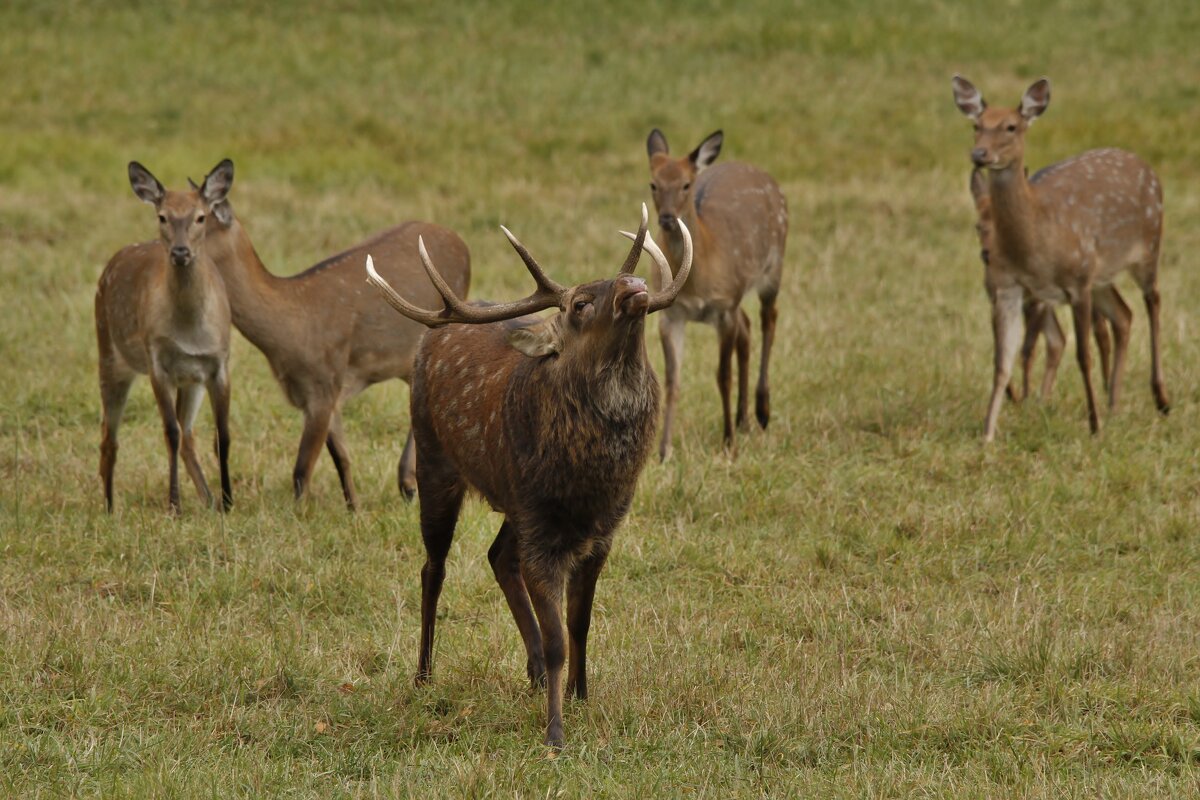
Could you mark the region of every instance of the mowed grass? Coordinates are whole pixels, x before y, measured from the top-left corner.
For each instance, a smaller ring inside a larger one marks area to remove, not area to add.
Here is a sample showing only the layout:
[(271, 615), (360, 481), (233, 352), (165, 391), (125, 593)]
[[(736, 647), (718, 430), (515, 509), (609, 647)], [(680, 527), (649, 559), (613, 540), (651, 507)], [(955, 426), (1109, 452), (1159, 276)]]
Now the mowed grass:
[[(1200, 171), (1199, 6), (1190, 2), (918, 3), (554, 4), (143, 4), (18, 1), (0, 7), (0, 358), (0, 794), (7, 796), (1071, 797), (1194, 796), (1200, 777), (1200, 499), (1198, 479)], [(400, 502), (394, 473), (407, 425), (407, 391), (399, 383), (372, 388), (349, 407), (346, 426), (364, 510), (347, 514), (329, 460), (319, 463), (311, 498), (293, 505), (289, 477), (301, 426), (259, 353), (240, 337), (234, 343), (234, 511), (225, 518), (200, 508), (186, 483), (182, 519), (166, 516), (166, 456), (148, 384), (135, 387), (122, 433), (115, 515), (103, 513), (92, 297), (101, 266), (122, 244), (153, 237), (152, 212), (130, 194), (124, 164), (136, 158), (175, 188), (230, 155), (238, 166), (232, 200), (267, 265), (291, 274), (378, 228), (416, 217), (459, 230), (473, 251), (475, 297), (524, 295), (530, 279), (497, 230), (504, 222), (565, 282), (612, 274), (648, 190), (644, 138), (655, 125), (684, 153), (716, 127), (726, 131), (725, 159), (748, 159), (776, 175), (789, 199), (792, 223), (775, 357), (771, 430), (743, 437), (737, 460), (721, 455), (714, 332), (690, 327), (679, 438), (672, 462), (649, 465), (598, 590), (591, 649), (591, 700), (566, 705), (567, 749), (552, 759), (541, 745), (545, 698), (527, 689), (520, 641), (484, 556), (500, 518), (476, 500), (465, 507), (443, 595), (433, 685), (414, 689), (422, 551), (415, 507)], [(949, 77), (967, 74), (993, 103), (1011, 104), (1042, 73), (1053, 79), (1053, 104), (1028, 138), (1031, 168), (1094, 146), (1127, 146), (1155, 164), (1166, 190), (1167, 228), (1161, 278), (1169, 418), (1152, 408), (1145, 312), (1131, 281), (1120, 282), (1136, 314), (1123, 407), (1089, 437), (1079, 377), (1069, 354), (1051, 401), (1004, 408), (998, 442), (984, 449), (979, 436), (991, 369), (990, 332), (967, 185), (970, 126), (952, 106)]]

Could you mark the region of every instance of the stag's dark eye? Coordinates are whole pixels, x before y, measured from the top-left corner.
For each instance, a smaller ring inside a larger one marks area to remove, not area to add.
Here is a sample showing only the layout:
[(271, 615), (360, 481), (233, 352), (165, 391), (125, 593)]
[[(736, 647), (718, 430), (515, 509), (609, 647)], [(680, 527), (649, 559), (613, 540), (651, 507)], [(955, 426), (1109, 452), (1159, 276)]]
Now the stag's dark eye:
[(590, 305), (590, 301), (584, 300), (576, 300), (573, 305), (574, 311), (577, 313), (581, 313)]

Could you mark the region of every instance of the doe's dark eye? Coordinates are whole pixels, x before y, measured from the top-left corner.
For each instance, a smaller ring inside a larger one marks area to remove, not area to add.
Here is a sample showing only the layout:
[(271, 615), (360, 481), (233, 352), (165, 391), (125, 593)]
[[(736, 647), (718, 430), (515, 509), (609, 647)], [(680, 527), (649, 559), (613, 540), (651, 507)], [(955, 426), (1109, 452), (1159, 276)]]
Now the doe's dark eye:
[(165, 224), (167, 221), (165, 214), (160, 214), (158, 215), (158, 219), (161, 224)]
[(685, 191), (689, 190), (691, 185), (690, 182), (683, 184), (683, 190)]
[(1011, 133), (1011, 132), (1015, 132), (1017, 130), (1017, 126), (1014, 124), (1009, 124), (1007, 127), (1007, 131)]
[(205, 221), (205, 217), (202, 213), (201, 215), (198, 215), (195, 219), (196, 224), (203, 224)]
[(657, 191), (657, 187), (655, 183), (651, 182), (650, 184), (650, 188), (652, 192)]

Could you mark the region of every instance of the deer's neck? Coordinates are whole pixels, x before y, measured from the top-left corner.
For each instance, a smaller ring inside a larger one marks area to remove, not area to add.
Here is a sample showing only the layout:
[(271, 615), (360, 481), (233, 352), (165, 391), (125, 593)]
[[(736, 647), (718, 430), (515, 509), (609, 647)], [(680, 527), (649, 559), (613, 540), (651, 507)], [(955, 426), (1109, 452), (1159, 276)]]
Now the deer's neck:
[(1023, 161), (1019, 160), (1003, 170), (993, 171), (990, 176), (989, 189), (997, 249), (1011, 259), (1023, 261), (1028, 254), (1036, 251), (1040, 211), (1036, 196), (1026, 177)]
[(198, 255), (192, 264), (186, 267), (177, 267), (173, 264), (168, 263), (167, 280), (167, 287), (171, 297), (171, 306), (177, 319), (188, 321), (200, 318), (206, 312), (213, 277), (210, 272), (214, 267), (207, 257)]
[(287, 280), (274, 275), (267, 270), (257, 254), (247, 233), (235, 218), (228, 229), (223, 232), (212, 255), (225, 283), (228, 292), (233, 323), (243, 335), (264, 352), (273, 349), (279, 342), (292, 340), (287, 330), (303, 316), (291, 312), (293, 289)]

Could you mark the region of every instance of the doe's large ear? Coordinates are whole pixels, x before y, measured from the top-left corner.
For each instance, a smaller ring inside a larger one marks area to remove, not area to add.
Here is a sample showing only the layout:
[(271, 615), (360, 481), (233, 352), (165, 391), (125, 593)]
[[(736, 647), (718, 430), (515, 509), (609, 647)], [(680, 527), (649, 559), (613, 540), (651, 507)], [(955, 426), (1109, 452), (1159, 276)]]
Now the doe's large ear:
[(232, 186), (234, 171), (233, 162), (227, 158), (216, 165), (213, 169), (205, 178), (198, 191), (204, 202), (208, 205), (210, 210), (222, 224), (227, 225), (232, 221), (232, 210), (227, 201), (227, 196)]
[(532, 358), (541, 358), (561, 351), (562, 345), (562, 337), (559, 325), (560, 318), (556, 315), (540, 323), (526, 327), (516, 328), (508, 333), (507, 340), (510, 345), (523, 354)]
[(973, 121), (977, 121), (979, 117), (988, 105), (979, 91), (971, 82), (959, 75), (955, 75), (952, 80), (952, 85), (955, 103), (961, 112)]
[(1023, 95), (1020, 106), (1020, 112), (1027, 122), (1031, 123), (1046, 110), (1050, 101), (1050, 84), (1048, 79), (1043, 77), (1030, 86)]
[(709, 135), (695, 150), (689, 154), (689, 158), (699, 172), (718, 158), (723, 142), (723, 132), (719, 130)]
[(143, 166), (138, 161), (131, 161), (128, 166), (128, 173), (131, 186), (136, 196), (144, 202), (157, 206), (160, 204), (165, 194), (165, 190), (161, 183)]
[(660, 153), (665, 154), (669, 153), (669, 147), (665, 136), (659, 129), (655, 128), (649, 135), (647, 142), (647, 151), (648, 155), (651, 159), (656, 155)]

